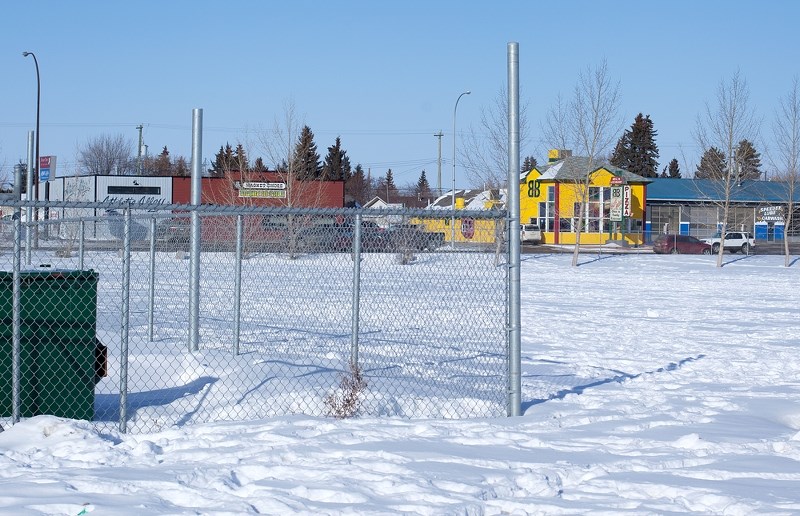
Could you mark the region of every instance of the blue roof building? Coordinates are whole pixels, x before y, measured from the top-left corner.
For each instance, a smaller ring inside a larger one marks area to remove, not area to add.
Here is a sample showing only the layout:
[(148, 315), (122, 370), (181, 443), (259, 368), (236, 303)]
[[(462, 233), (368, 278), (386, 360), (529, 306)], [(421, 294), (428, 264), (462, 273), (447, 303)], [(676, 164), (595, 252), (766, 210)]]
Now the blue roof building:
[(724, 221), (725, 182), (706, 179), (689, 179), (655, 178), (647, 187), (646, 239), (650, 240), (660, 233), (676, 233), (705, 238), (722, 229), (748, 231), (753, 233), (758, 240), (782, 240), (786, 234), (796, 234), (798, 226), (800, 192), (795, 191), (792, 200), (794, 211), (792, 228), (785, 228), (786, 212), (790, 204), (790, 186), (787, 182), (746, 180), (730, 186), (728, 220)]

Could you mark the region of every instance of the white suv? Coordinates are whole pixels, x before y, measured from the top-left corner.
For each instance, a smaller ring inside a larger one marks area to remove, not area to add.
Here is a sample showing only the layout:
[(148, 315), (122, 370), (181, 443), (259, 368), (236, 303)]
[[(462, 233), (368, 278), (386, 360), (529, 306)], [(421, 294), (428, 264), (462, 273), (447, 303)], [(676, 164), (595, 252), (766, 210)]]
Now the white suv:
[(529, 242), (538, 244), (542, 242), (542, 237), (540, 229), (537, 224), (522, 224), (520, 227), (520, 238), (521, 242)]
[[(755, 246), (755, 241), (752, 235), (748, 232), (734, 231), (725, 232), (724, 245), (724, 250), (734, 253), (740, 251), (747, 255)], [(715, 254), (719, 252), (721, 237), (720, 232), (716, 232), (712, 237), (703, 240), (712, 246), (712, 252)]]

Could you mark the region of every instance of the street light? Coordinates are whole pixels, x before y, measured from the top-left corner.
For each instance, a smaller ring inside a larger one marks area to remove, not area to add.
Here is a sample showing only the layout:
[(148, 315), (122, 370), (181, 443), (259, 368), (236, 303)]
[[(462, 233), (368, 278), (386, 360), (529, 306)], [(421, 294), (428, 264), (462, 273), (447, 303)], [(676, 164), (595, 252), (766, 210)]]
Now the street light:
[(468, 95), (472, 92), (468, 90), (459, 95), (455, 104), (453, 118), (453, 169), (451, 201), (452, 203), (453, 214), (451, 220), (451, 248), (454, 248), (455, 244), (455, 195), (456, 173), (456, 116), (458, 104), (462, 96)]
[[(39, 201), (38, 183), (39, 185), (39, 172), (40, 150), (39, 144), (40, 140), (40, 78), (38, 61), (34, 53), (26, 51), (22, 53), (23, 57), (32, 56), (35, 62), (37, 82), (37, 101), (36, 116), (35, 139), (35, 160), (31, 170), (27, 172), (33, 174), (33, 180), (35, 196), (35, 200)], [(34, 225), (34, 233), (36, 241), (34, 246), (38, 248), (38, 229)], [(38, 220), (38, 209), (34, 209), (34, 220)]]

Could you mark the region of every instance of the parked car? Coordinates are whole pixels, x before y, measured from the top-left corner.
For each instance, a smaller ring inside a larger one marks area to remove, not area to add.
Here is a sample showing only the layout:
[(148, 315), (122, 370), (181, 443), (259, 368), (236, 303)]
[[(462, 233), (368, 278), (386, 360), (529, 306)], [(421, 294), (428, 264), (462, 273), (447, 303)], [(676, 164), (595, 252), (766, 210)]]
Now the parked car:
[[(299, 251), (312, 252), (352, 252), (355, 235), (355, 225), (346, 222), (339, 224), (320, 224), (302, 229), (297, 234), (297, 247)], [(385, 229), (370, 221), (361, 221), (361, 252), (381, 252), (389, 249), (389, 238)]]
[(541, 231), (538, 224), (522, 224), (520, 228), (520, 239), (522, 243), (526, 242), (538, 244), (542, 242), (542, 236)]
[(444, 245), (444, 233), (425, 231), (424, 227), (416, 224), (398, 224), (388, 227), (387, 232), (390, 246), (392, 250), (401, 251), (410, 250), (415, 251), (434, 250)]
[[(113, 208), (106, 211), (108, 228), (111, 236), (119, 240), (124, 240), (125, 221), (123, 215)], [(148, 227), (136, 220), (132, 219), (130, 223), (130, 241), (143, 241), (147, 240), (149, 232)]]
[(186, 217), (170, 217), (172, 218), (158, 220), (156, 224), (156, 240), (159, 241), (173, 243), (185, 243), (189, 242), (191, 233), (191, 220)]
[[(756, 246), (755, 241), (751, 233), (738, 231), (730, 231), (725, 233), (724, 246), (724, 250), (733, 253), (740, 251), (746, 255)], [(721, 232), (716, 232), (712, 237), (703, 240), (712, 246), (712, 252), (716, 254), (719, 251), (721, 239)]]
[(710, 255), (712, 251), (711, 245), (692, 236), (682, 235), (666, 234), (658, 237), (653, 244), (653, 251), (658, 254), (701, 254)]

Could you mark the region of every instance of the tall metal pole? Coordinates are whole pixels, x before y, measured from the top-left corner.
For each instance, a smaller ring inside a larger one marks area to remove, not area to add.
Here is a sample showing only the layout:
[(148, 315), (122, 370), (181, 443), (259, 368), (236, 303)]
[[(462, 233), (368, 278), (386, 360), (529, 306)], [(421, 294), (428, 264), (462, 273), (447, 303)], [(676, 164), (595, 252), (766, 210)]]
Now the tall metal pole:
[(136, 127), (139, 134), (138, 142), (137, 155), (137, 175), (142, 175), (142, 157), (143, 135), (142, 133), (143, 127), (142, 123)]
[(456, 117), (458, 104), (462, 96), (468, 95), (472, 92), (468, 90), (459, 95), (455, 104), (453, 116), (453, 166), (452, 189), (451, 197), (453, 214), (451, 218), (451, 248), (455, 248), (455, 199), (456, 177), (456, 143), (457, 139), (456, 132)]
[(508, 416), (521, 416), (521, 319), (520, 268), (521, 264), (520, 253), (520, 191), (519, 186), (520, 164), (519, 82), (519, 66), (518, 43), (512, 41), (508, 46), (507, 64), (508, 68), (508, 158), (507, 199), (509, 256), (508, 263), (509, 312), (508, 317), (508, 345), (509, 355)]
[[(27, 160), (28, 160), (26, 184), (26, 201), (32, 201), (34, 195), (33, 188), (34, 165), (35, 131), (29, 131), (28, 136), (28, 145), (27, 149), (28, 153)], [(26, 254), (26, 264), (31, 266), (32, 260), (32, 233), (33, 227), (32, 223), (34, 210), (30, 203), (26, 208), (26, 229), (25, 233), (26, 247), (25, 256)]]
[[(35, 157), (34, 168), (29, 170), (29, 174), (33, 173), (34, 183), (35, 200), (39, 201), (39, 175), (40, 153), (40, 83), (40, 75), (38, 61), (34, 53), (25, 51), (21, 54), (25, 57), (32, 56), (35, 63), (37, 82), (37, 103), (36, 114), (35, 137)], [(38, 226), (28, 228), (34, 230), (34, 246), (38, 249)], [(38, 207), (34, 211), (34, 220), (38, 220)], [(28, 220), (29, 224), (32, 221)]]
[[(189, 333), (189, 351), (199, 351), (199, 341), (200, 337), (199, 328), (200, 275), (200, 249), (201, 237), (199, 213), (194, 209), (191, 213), (191, 240), (190, 263), (190, 293), (189, 306), (190, 310)], [(203, 110), (199, 108), (193, 109), (192, 132), (191, 194), (191, 205), (196, 206), (201, 205), (201, 180), (202, 150), (202, 124)]]
[(442, 139), (443, 135), (442, 131), (437, 132), (433, 135), (438, 138), (438, 163), (437, 186), (437, 197), (441, 197), (442, 193), (442, 179), (441, 175), (442, 157)]

